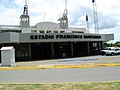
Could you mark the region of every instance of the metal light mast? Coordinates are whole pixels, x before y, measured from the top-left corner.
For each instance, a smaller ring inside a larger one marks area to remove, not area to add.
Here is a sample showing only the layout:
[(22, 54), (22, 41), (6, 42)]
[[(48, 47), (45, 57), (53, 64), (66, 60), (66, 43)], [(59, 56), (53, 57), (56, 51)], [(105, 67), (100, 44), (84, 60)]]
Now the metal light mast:
[(94, 19), (95, 31), (96, 34), (99, 34), (98, 25), (98, 17), (97, 12), (97, 8), (95, 0), (92, 0), (93, 5), (93, 9)]
[(20, 24), (21, 28), (28, 28), (30, 25), (30, 21), (29, 23), (30, 19), (28, 13), (28, 9), (27, 0), (25, 0), (25, 3), (23, 13), (20, 17), (21, 19)]
[(89, 22), (88, 19), (89, 21), (88, 16), (86, 13), (86, 33), (89, 33), (90, 29), (89, 28)]
[(65, 0), (65, 5), (67, 10), (67, 0)]
[(66, 8), (64, 11), (63, 16), (59, 19), (58, 19), (60, 22), (60, 28), (65, 29), (69, 28), (68, 27), (68, 15), (67, 4), (67, 0), (65, 0), (65, 4)]
[(64, 11), (64, 14), (63, 15), (65, 20), (66, 28), (68, 28), (68, 15), (67, 4), (67, 0), (65, 0), (65, 4), (66, 8)]
[(25, 0), (25, 5), (27, 5), (27, 0)]
[(27, 0), (25, 0), (24, 10), (23, 13), (24, 15), (28, 15), (28, 9)]

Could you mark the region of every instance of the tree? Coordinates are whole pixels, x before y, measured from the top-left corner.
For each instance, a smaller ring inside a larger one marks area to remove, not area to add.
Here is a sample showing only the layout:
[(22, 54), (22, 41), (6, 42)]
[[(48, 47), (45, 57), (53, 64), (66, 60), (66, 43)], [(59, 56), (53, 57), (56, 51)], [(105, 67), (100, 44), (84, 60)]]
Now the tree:
[(114, 42), (114, 46), (116, 46), (120, 47), (120, 42), (116, 42), (115, 44)]

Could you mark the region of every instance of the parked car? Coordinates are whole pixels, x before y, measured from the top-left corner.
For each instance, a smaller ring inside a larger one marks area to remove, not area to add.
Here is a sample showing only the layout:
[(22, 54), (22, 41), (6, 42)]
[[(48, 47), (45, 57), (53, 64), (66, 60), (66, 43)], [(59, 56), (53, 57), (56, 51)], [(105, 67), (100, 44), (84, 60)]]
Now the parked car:
[(107, 47), (103, 50), (101, 50), (101, 55), (113, 55), (111, 56), (115, 55), (120, 54), (120, 48), (118, 47)]

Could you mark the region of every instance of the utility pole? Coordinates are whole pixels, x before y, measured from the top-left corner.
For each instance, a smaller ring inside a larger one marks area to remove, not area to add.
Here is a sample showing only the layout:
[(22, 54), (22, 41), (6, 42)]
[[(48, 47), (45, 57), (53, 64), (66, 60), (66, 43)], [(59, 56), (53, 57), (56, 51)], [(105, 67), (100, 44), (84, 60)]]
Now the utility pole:
[(92, 0), (93, 5), (93, 9), (94, 19), (95, 30), (95, 34), (99, 34), (98, 25), (98, 17), (97, 12), (97, 8), (95, 0)]

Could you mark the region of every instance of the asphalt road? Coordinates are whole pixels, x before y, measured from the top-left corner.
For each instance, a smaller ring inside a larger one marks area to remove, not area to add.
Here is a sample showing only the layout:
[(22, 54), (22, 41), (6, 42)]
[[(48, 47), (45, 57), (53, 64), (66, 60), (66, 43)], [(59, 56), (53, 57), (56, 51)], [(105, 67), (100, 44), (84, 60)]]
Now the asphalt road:
[(16, 65), (19, 66), (34, 65), (48, 65), (46, 64), (50, 65), (57, 64), (55, 65), (60, 64), (79, 64), (94, 63), (119, 63), (120, 61), (120, 55), (112, 56), (104, 56), (98, 55), (96, 56), (89, 56), (85, 57), (71, 58), (62, 59), (44, 60), (33, 61), (25, 62), (17, 62)]
[(31, 70), (10, 70), (0, 71), (0, 82), (17, 82), (21, 83), (19, 82), (26, 83), (40, 83), (57, 82), (92, 82), (107, 81), (120, 80), (120, 67), (118, 66), (119, 67), (115, 66), (117, 67), (104, 67), (88, 68), (84, 68), (68, 69), (47, 69)]

